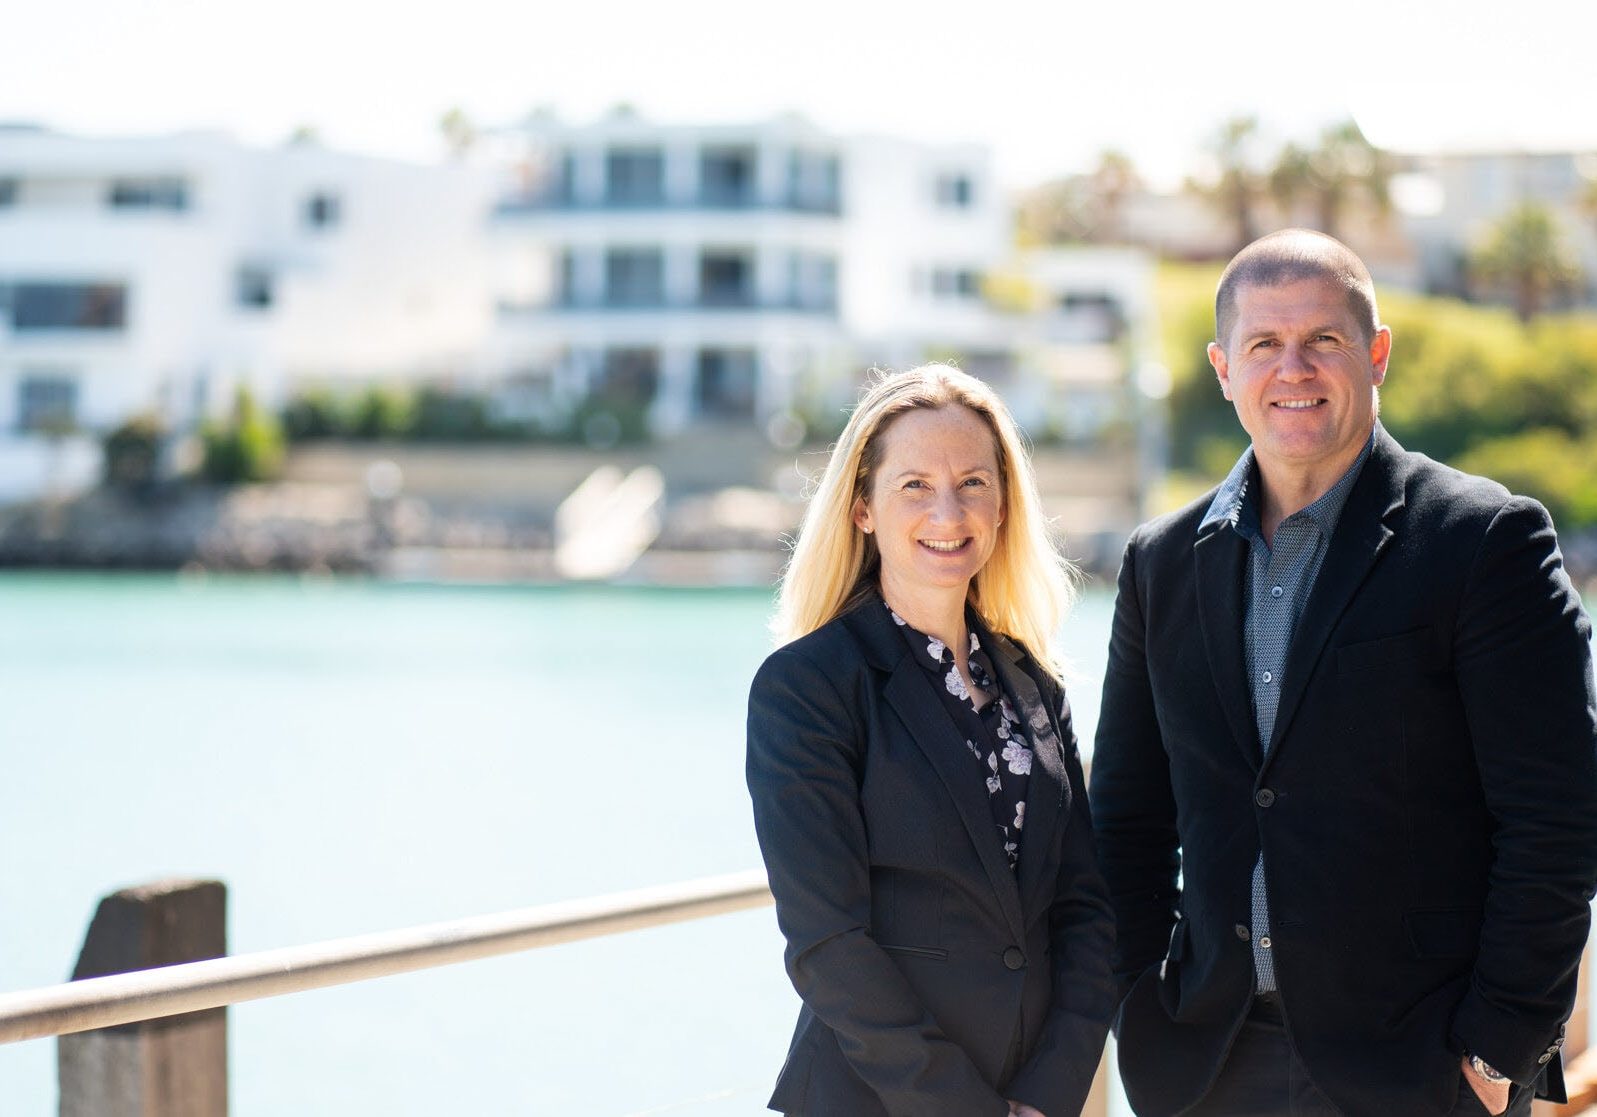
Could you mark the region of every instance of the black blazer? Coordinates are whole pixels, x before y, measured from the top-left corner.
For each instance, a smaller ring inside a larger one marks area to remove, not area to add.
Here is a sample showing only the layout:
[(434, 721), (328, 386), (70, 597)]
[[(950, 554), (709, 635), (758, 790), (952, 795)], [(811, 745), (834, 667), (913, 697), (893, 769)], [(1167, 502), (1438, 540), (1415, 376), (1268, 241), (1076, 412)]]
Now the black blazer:
[(1315, 1083), (1352, 1117), (1451, 1113), (1466, 1047), (1520, 1083), (1562, 1099), (1559, 1053), (1597, 880), (1597, 720), (1587, 619), (1562, 567), (1551, 521), (1539, 504), (1411, 453), (1378, 429), (1373, 450), (1351, 492), (1289, 651), (1269, 759), (1261, 761), (1245, 667), (1243, 633), (1246, 542), (1225, 523), (1198, 532), (1209, 498), (1137, 530), (1124, 553), (1094, 764), (1092, 796), (1099, 852), (1118, 918), (1117, 976), (1128, 991), (1118, 1028), (1121, 1073), (1138, 1114), (1171, 1114), (1196, 1100), (1211, 1086), (1251, 1000), (1250, 876), (1262, 844), (1270, 897), (1274, 962), (1290, 1036)]
[(822, 1117), (1006, 1117), (1006, 1097), (1032, 1104), (1050, 1117), (1075, 1117), (1085, 1101), (1113, 1012), (1112, 917), (1094, 861), (1081, 768), (1062, 690), (1019, 646), (999, 637), (991, 658), (1035, 745), (1018, 877), (1010, 869), (992, 821), (982, 781), (928, 677), (879, 600), (874, 600), (769, 656), (755, 678), (750, 695), (747, 772), (756, 826), (786, 944), (786, 968), (804, 1004), (770, 1107)]

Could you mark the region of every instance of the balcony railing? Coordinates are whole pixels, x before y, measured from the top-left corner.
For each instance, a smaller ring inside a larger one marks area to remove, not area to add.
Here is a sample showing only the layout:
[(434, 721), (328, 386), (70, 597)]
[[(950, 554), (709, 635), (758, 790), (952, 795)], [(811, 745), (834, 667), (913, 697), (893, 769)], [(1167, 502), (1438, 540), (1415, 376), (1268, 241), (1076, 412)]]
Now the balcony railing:
[(790, 195), (772, 198), (712, 191), (683, 198), (638, 198), (634, 197), (583, 199), (557, 193), (513, 194), (500, 199), (495, 208), (495, 216), (508, 217), (545, 213), (573, 214), (584, 213), (756, 212), (801, 214), (834, 217), (841, 216), (843, 209), (841, 199)]

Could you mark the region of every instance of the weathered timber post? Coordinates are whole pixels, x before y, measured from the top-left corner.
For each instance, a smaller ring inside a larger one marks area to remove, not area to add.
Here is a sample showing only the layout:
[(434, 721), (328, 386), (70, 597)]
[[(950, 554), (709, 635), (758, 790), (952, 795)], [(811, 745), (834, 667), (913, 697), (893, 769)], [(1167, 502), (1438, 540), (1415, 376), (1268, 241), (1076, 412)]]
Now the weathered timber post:
[[(227, 1117), (227, 1009), (221, 1008), (58, 1037), (59, 1117)], [(226, 952), (226, 887), (219, 881), (170, 880), (118, 891), (101, 900), (71, 979), (79, 980), (225, 956)]]

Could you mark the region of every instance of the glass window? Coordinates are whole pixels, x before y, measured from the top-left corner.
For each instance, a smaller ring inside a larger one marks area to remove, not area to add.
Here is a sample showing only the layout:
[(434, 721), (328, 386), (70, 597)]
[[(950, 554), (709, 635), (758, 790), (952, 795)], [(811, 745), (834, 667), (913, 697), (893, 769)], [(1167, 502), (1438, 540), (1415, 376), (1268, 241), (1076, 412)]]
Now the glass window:
[(236, 299), (239, 306), (252, 309), (262, 309), (269, 308), (274, 304), (275, 286), (273, 273), (265, 267), (250, 265), (245, 265), (239, 269), (236, 281)]
[(18, 384), (18, 429), (36, 432), (66, 432), (74, 429), (76, 425), (78, 385), (75, 379), (58, 375), (24, 375)]
[(699, 352), (695, 389), (695, 400), (699, 414), (707, 417), (724, 418), (748, 418), (754, 415), (758, 375), (758, 357), (753, 349), (704, 349)]
[(606, 253), (606, 303), (613, 306), (659, 306), (663, 300), (663, 259), (660, 249), (615, 249)]
[(700, 264), (700, 302), (706, 306), (752, 306), (755, 302), (753, 280), (753, 262), (745, 252), (704, 252)]
[(634, 205), (657, 204), (663, 201), (663, 155), (659, 149), (613, 149), (607, 153), (607, 201), (614, 205)]
[(188, 185), (183, 179), (176, 177), (151, 177), (147, 178), (122, 178), (113, 180), (108, 193), (108, 204), (115, 209), (162, 209), (174, 211), (182, 211), (188, 208)]
[(963, 173), (951, 172), (939, 175), (936, 182), (935, 195), (937, 204), (941, 207), (963, 209), (972, 207), (973, 201), (973, 185), (970, 176)]
[(701, 159), (701, 201), (708, 206), (738, 207), (754, 204), (756, 192), (756, 150), (751, 147), (717, 147), (704, 149)]
[(325, 229), (334, 227), (342, 221), (341, 197), (333, 192), (315, 192), (306, 198), (302, 211), (304, 224), (311, 229)]
[(651, 348), (612, 348), (605, 352), (603, 365), (596, 383), (594, 394), (599, 400), (616, 405), (647, 405), (653, 401), (658, 390), (660, 374), (660, 360), (658, 350)]
[(119, 330), (126, 326), (126, 289), (124, 285), (111, 283), (86, 284), (78, 283), (17, 283), (10, 291), (12, 326), (18, 332), (33, 330)]
[(16, 205), (19, 190), (19, 183), (17, 179), (13, 178), (0, 177), (0, 208), (8, 207)]
[(839, 163), (837, 157), (810, 152), (794, 151), (789, 158), (789, 181), (788, 186), (789, 204), (792, 208), (803, 211), (833, 214), (840, 213)]

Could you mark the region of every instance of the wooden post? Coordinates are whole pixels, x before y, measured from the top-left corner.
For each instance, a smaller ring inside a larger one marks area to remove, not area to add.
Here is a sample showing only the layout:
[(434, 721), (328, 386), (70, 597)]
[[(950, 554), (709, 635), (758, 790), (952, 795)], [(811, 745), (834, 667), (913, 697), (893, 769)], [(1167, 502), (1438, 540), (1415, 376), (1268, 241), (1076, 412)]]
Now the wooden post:
[[(59, 1037), (58, 1042), (59, 1117), (227, 1117), (227, 1009), (221, 1008)], [(100, 901), (71, 979), (78, 980), (226, 956), (226, 888), (218, 881), (169, 880), (116, 892)]]

